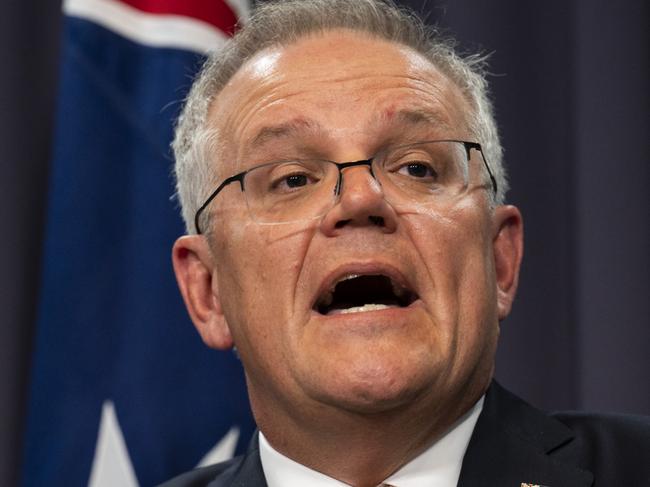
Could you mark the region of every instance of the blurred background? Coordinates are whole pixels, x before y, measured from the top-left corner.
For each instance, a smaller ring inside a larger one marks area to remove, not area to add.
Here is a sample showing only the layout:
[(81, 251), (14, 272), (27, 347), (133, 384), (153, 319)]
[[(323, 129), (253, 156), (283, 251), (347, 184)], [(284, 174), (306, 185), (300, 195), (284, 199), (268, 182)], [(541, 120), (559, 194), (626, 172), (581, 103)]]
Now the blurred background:
[[(142, 46), (92, 19), (92, 4), (118, 0), (74, 1), (64, 18), (61, 3), (7, 0), (0, 21), (0, 228), (0, 485), (84, 485), (99, 461), (98, 432), (111, 406), (116, 412), (139, 485), (150, 485), (197, 464), (211, 444), (238, 428), (229, 453), (243, 448), (251, 432), (240, 369), (234, 356), (205, 350), (184, 311), (171, 272), (169, 249), (182, 227), (172, 196), (171, 157), (167, 148), (178, 107), (201, 60), (198, 46)], [(644, 0), (549, 0), (541, 2), (462, 0), (401, 1), (456, 36), (463, 51), (490, 53), (490, 81), (512, 186), (507, 201), (520, 207), (525, 218), (526, 246), (518, 296), (512, 314), (503, 324), (496, 373), (501, 383), (539, 407), (650, 414), (650, 244), (649, 137), (650, 81), (649, 3)], [(228, 34), (232, 15), (246, 17), (244, 2), (230, 2), (230, 11), (214, 6), (225, 2), (196, 1), (200, 20)], [(172, 9), (180, 2), (125, 2), (132, 7), (153, 15), (190, 14)], [(174, 392), (203, 391), (191, 405)]]

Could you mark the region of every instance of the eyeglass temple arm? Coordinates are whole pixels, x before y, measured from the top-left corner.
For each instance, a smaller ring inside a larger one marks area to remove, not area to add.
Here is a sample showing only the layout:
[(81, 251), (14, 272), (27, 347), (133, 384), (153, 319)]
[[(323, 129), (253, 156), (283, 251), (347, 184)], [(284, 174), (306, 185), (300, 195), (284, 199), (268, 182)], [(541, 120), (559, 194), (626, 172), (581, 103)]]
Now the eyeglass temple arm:
[(483, 161), (485, 167), (489, 175), (491, 182), (494, 194), (496, 195), (498, 190), (497, 183), (495, 178), (484, 154), (481, 146), (479, 143), (471, 142), (462, 142), (465, 147), (468, 160), (469, 161), (471, 157), (470, 151), (473, 149), (477, 150), (480, 154)]
[(246, 171), (241, 173), (237, 174), (226, 179), (211, 193), (195, 214), (194, 222), (196, 233), (201, 236), (202, 232), (199, 223), (200, 217), (203, 212), (217, 195), (228, 185), (236, 181), (239, 181), (242, 192), (244, 190), (243, 181)]

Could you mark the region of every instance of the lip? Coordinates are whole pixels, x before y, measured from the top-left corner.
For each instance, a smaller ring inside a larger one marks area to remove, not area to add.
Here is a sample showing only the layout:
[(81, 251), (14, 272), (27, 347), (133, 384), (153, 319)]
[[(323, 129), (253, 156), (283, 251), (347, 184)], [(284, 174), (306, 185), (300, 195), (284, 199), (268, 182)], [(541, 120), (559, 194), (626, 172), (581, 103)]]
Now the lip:
[[(416, 288), (397, 267), (389, 263), (373, 261), (374, 262), (357, 262), (347, 263), (336, 268), (325, 276), (311, 300), (311, 307), (314, 309), (319, 298), (326, 292), (332, 290), (341, 281), (351, 276), (370, 275), (385, 275), (399, 285), (409, 290), (419, 296)], [(367, 311), (371, 313), (388, 311), (386, 310), (378, 310), (376, 311)]]
[(380, 330), (390, 330), (394, 331), (401, 330), (413, 324), (414, 313), (422, 312), (425, 308), (423, 301), (417, 298), (413, 303), (405, 307), (390, 307), (385, 309), (368, 311), (355, 313), (346, 313), (330, 314), (324, 315), (312, 309), (311, 316), (315, 323), (327, 324), (326, 329), (333, 332), (344, 330), (349, 332), (365, 334), (372, 330), (371, 333), (376, 333)]

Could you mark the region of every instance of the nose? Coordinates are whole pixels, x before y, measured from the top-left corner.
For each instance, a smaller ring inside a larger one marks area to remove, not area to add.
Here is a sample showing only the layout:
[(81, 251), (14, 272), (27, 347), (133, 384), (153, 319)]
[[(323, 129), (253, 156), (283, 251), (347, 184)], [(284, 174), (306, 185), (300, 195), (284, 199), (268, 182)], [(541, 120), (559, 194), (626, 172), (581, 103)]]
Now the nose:
[(341, 184), (339, 188), (338, 200), (332, 209), (326, 214), (321, 223), (321, 228), (326, 235), (333, 236), (350, 228), (361, 227), (371, 227), (376, 228), (385, 233), (393, 233), (397, 227), (397, 216), (394, 209), (386, 200), (382, 187), (372, 174), (369, 165), (360, 165), (341, 169)]

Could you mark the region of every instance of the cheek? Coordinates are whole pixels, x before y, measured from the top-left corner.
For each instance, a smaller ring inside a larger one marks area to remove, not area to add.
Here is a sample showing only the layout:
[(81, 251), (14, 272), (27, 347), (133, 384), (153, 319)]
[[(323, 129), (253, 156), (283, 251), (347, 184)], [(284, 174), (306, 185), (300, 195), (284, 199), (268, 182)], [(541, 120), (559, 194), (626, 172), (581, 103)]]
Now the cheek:
[(303, 229), (299, 230), (290, 226), (261, 226), (253, 223), (249, 223), (230, 228), (224, 228), (221, 234), (230, 236), (220, 241), (216, 250), (218, 266), (218, 293), (221, 299), (226, 318), (232, 327), (239, 329), (246, 328), (255, 330), (255, 336), (251, 336), (249, 340), (268, 338), (268, 330), (284, 326), (293, 312), (297, 281), (310, 235)]
[(411, 238), (425, 265), (430, 285), (426, 299), (437, 329), (437, 342), (450, 376), (461, 382), (465, 380), (480, 363), (485, 370), (490, 370), (498, 333), (498, 326), (489, 216), (480, 211), (465, 208), (451, 215), (447, 213), (443, 216), (433, 213), (417, 217), (409, 217)]
[(431, 310), (440, 321), (462, 333), (465, 326), (473, 325), (485, 315), (487, 305), (494, 300), (494, 276), (491, 247), (489, 220), (484, 213), (471, 206), (456, 209), (443, 215), (432, 211), (422, 215), (410, 215), (406, 216), (410, 238), (424, 265), (423, 272), (427, 274), (422, 276), (429, 284), (426, 298), (431, 302)]

